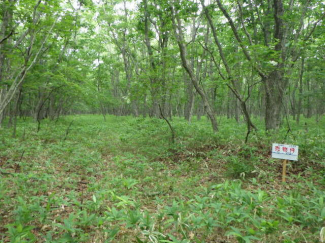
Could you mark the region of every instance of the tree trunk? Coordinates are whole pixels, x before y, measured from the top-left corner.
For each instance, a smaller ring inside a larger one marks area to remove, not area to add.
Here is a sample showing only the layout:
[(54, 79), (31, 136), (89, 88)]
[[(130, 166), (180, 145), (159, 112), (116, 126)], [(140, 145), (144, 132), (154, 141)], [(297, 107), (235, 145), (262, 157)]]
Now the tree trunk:
[[(4, 9), (2, 9), (2, 14), (0, 24), (1, 22), (0, 29), (0, 41), (1, 39), (0, 46), (0, 84), (2, 84), (3, 80), (4, 69), (5, 67), (6, 54), (11, 52), (6, 48), (6, 44), (10, 36), (14, 34), (14, 29), (12, 29), (12, 25), (13, 9), (14, 2), (13, 0), (9, 0), (2, 4), (2, 5)], [(0, 86), (0, 89), (4, 88)]]
[(302, 60), (300, 73), (299, 78), (299, 95), (297, 111), (296, 120), (296, 121), (298, 125), (300, 121), (300, 117), (302, 110), (302, 102), (303, 86), (303, 81), (304, 65), (304, 57)]
[(190, 79), (189, 81), (186, 73), (184, 73), (184, 82), (186, 89), (186, 102), (184, 108), (184, 113), (185, 119), (189, 122), (191, 122), (193, 112), (194, 100), (194, 95), (193, 88), (194, 88), (192, 83)]
[[(240, 107), (238, 100), (235, 96), (233, 99), (234, 99), (234, 113), (236, 122), (239, 123), (240, 119), (240, 111), (239, 107)], [(247, 111), (246, 106), (244, 108), (246, 111), (248, 116), (250, 114)], [(243, 107), (242, 105), (241, 107)]]
[(313, 113), (313, 110), (311, 104), (311, 98), (309, 94), (310, 94), (310, 80), (308, 75), (307, 74), (306, 82), (308, 94), (307, 96), (307, 100), (306, 109), (307, 109), (306, 116), (307, 118), (311, 118)]
[(296, 120), (297, 107), (296, 100), (296, 91), (298, 87), (299, 81), (299, 79), (296, 83), (291, 95), (291, 104), (292, 112), (293, 120)]
[[(2, 88), (1, 90), (0, 88), (0, 103), (2, 102), (6, 92), (6, 88)], [(2, 125), (3, 121), (5, 117), (5, 110), (1, 112), (0, 113), (0, 128)]]
[(14, 112), (13, 117), (14, 115), (13, 120), (13, 132), (12, 137), (15, 138), (16, 136), (17, 121), (17, 117), (21, 98), (22, 92), (21, 88), (20, 86), (19, 90), (15, 104), (15, 105), (14, 109), (13, 114)]
[(284, 80), (283, 73), (276, 69), (265, 79), (263, 80), (265, 87), (265, 126), (266, 130), (276, 129), (280, 128), (281, 122), (281, 115), (283, 104), (284, 87), (286, 87), (286, 80)]
[(207, 96), (203, 89), (201, 88), (192, 68), (187, 59), (187, 52), (186, 47), (184, 43), (184, 37), (182, 28), (180, 20), (178, 15), (173, 12), (173, 18), (172, 18), (175, 36), (176, 36), (180, 52), (181, 60), (182, 60), (182, 64), (184, 68), (188, 74), (196, 90), (201, 97), (204, 104), (205, 111), (206, 111), (208, 116), (210, 119), (212, 127), (214, 132), (218, 131), (218, 126), (217, 121), (215, 117), (215, 114), (211, 106)]

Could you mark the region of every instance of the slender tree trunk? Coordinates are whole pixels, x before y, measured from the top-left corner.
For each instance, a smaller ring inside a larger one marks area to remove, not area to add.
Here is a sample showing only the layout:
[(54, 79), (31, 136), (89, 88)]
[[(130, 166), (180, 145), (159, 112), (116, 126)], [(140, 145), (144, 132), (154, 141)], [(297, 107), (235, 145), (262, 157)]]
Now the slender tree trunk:
[(211, 122), (212, 127), (214, 132), (218, 131), (218, 126), (217, 121), (215, 117), (215, 114), (211, 106), (208, 98), (206, 94), (202, 88), (201, 88), (197, 79), (188, 61), (187, 56), (187, 51), (184, 42), (183, 32), (180, 20), (178, 15), (174, 13), (173, 14), (173, 20), (172, 18), (173, 23), (175, 36), (176, 36), (180, 52), (180, 54), (182, 62), (184, 68), (188, 74), (196, 90), (201, 97), (204, 104), (204, 107)]
[(41, 110), (45, 101), (46, 97), (46, 94), (44, 90), (44, 92), (40, 89), (39, 88), (38, 95), (39, 93), (38, 97), (38, 101), (36, 106), (34, 110), (34, 120), (37, 121), (40, 119), (41, 119), (40, 114), (41, 114)]
[[(233, 94), (234, 106), (234, 114), (236, 122), (239, 123), (240, 119), (240, 105), (237, 103), (239, 103), (236, 97), (235, 98)], [(246, 110), (246, 107), (245, 108)]]
[(194, 88), (192, 83), (191, 80), (188, 79), (188, 74), (186, 73), (184, 73), (184, 82), (186, 89), (186, 102), (184, 108), (184, 114), (185, 118), (188, 122), (192, 122), (191, 121), (193, 113), (194, 99), (194, 95), (193, 88)]
[(310, 83), (309, 75), (307, 75), (306, 80), (306, 84), (307, 88), (306, 86), (308, 93), (307, 99), (306, 110), (307, 108), (306, 116), (307, 118), (311, 118), (313, 113), (313, 110), (311, 104), (311, 98), (309, 94), (310, 94), (310, 88), (311, 90)]
[(14, 137), (15, 139), (16, 135), (17, 121), (17, 117), (20, 103), (22, 92), (22, 90), (20, 86), (19, 90), (15, 104), (14, 110), (13, 113), (14, 113), (13, 116), (13, 132), (12, 137)]
[[(15, 30), (10, 28), (12, 28), (12, 16), (14, 0), (10, 0), (6, 2), (1, 5), (5, 8), (3, 9), (2, 10), (2, 14), (0, 24), (0, 41), (1, 39), (0, 46), (0, 106), (5, 100), (8, 89), (7, 85), (3, 84), (5, 74), (6, 58), (7, 53), (10, 53), (6, 46), (7, 43), (9, 38), (13, 35), (14, 31)], [(5, 113), (4, 109), (0, 111), (0, 128), (2, 125), (2, 123), (5, 117)]]
[(293, 120), (296, 120), (297, 109), (296, 98), (296, 93), (299, 83), (299, 78), (296, 83), (295, 84), (295, 85), (291, 94), (291, 104), (292, 112)]
[(302, 103), (303, 87), (303, 81), (304, 65), (304, 59), (303, 57), (301, 64), (301, 68), (299, 78), (299, 96), (298, 103), (297, 112), (296, 121), (298, 125), (300, 121), (300, 117), (302, 110)]
[(52, 122), (54, 120), (55, 116), (55, 105), (56, 101), (54, 100), (56, 100), (54, 95), (51, 95), (49, 99), (50, 99), (49, 102), (49, 118)]
[[(6, 88), (2, 88), (1, 90), (0, 88), (0, 104), (3, 100), (6, 92)], [(5, 110), (1, 112), (0, 113), (0, 128), (2, 125), (3, 121), (5, 117)]]
[[(0, 24), (0, 41), (1, 39), (0, 46), (0, 84), (2, 84), (4, 75), (6, 57), (7, 53), (10, 53), (8, 49), (6, 47), (9, 37), (13, 35), (14, 29), (12, 29), (13, 6), (15, 1), (13, 0), (9, 0), (4, 3), (1, 5), (5, 8), (3, 9), (2, 10), (2, 14)], [(4, 88), (0, 86), (0, 89)]]

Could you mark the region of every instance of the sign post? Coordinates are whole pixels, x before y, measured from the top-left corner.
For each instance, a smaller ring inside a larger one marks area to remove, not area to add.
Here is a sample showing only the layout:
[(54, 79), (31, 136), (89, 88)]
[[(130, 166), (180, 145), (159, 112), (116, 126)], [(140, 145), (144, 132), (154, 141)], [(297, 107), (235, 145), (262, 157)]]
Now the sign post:
[(286, 177), (285, 179), (286, 175), (286, 168), (287, 160), (283, 160), (283, 165), (282, 178), (282, 182), (286, 183), (284, 182), (286, 182)]
[(286, 170), (287, 160), (292, 160), (297, 161), (298, 159), (298, 146), (294, 145), (281, 144), (273, 143), (272, 146), (272, 158), (276, 158), (285, 160), (283, 162), (282, 178), (282, 182), (286, 182)]

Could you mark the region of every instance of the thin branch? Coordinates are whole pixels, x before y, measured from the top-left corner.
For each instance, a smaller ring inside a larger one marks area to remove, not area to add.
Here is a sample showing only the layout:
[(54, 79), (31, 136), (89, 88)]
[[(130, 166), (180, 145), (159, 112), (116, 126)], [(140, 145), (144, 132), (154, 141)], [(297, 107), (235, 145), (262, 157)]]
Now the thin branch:
[(259, 83), (263, 82), (262, 81), (261, 79), (260, 81), (258, 81), (248, 86), (248, 95), (245, 100), (244, 102), (245, 102), (250, 98), (251, 92), (251, 88), (258, 84)]
[(168, 120), (169, 119), (166, 119), (164, 115), (161, 107), (159, 103), (159, 108), (161, 117), (165, 120), (169, 127), (171, 131), (171, 136), (172, 134), (171, 140), (174, 145), (175, 142), (175, 132), (174, 128), (173, 128)]
[(8, 39), (9, 37), (10, 39), (10, 35), (11, 37), (14, 33), (14, 30), (12, 30), (8, 35), (1, 40), (0, 39), (0, 44), (4, 43), (4, 41)]
[(243, 20), (243, 15), (242, 6), (239, 0), (237, 0), (237, 4), (239, 9), (239, 15), (240, 13), (239, 17), (240, 17), (241, 24), (246, 35), (249, 41), (250, 45), (254, 44), (252, 42), (252, 41), (251, 37), (248, 31), (247, 30)]
[(247, 60), (251, 61), (252, 59), (249, 54), (244, 45), (242, 39), (241, 39), (233, 21), (228, 13), (224, 7), (221, 3), (220, 0), (216, 0), (217, 4), (219, 8), (223, 13), (226, 18), (227, 18), (228, 22), (229, 23), (234, 34), (236, 39), (242, 48), (243, 51), (245, 56), (246, 56)]
[(64, 136), (63, 140), (64, 142), (67, 138), (69, 133), (70, 133), (70, 129), (73, 123), (73, 121), (71, 121), (67, 128), (65, 134), (65, 138)]
[(202, 47), (205, 50), (209, 53), (212, 59), (212, 60), (216, 67), (218, 71), (218, 72), (222, 79), (226, 81), (227, 80), (228, 80), (221, 72), (221, 70), (219, 66), (219, 63), (218, 65), (213, 54), (210, 50), (199, 41), (199, 43)]
[[(216, 0), (219, 8), (223, 13), (226, 18), (227, 18), (228, 22), (230, 25), (234, 35), (240, 46), (247, 60), (252, 63), (252, 64), (255, 69), (263, 79), (267, 79), (267, 75), (262, 72), (253, 62), (246, 48), (243, 43), (242, 39), (240, 37), (237, 29), (233, 21), (228, 13), (221, 3), (220, 0)], [(205, 8), (206, 15), (207, 17), (209, 16), (207, 8)], [(204, 6), (203, 1), (201, 0), (202, 6)], [(210, 20), (209, 21), (209, 22), (211, 26)], [(210, 18), (211, 20), (211, 17), (209, 17)], [(212, 23), (212, 20), (211, 21)]]
[(315, 30), (319, 22), (321, 22), (325, 17), (325, 12), (320, 19), (314, 23), (312, 28), (310, 32), (304, 39), (304, 41), (307, 41), (311, 36)]

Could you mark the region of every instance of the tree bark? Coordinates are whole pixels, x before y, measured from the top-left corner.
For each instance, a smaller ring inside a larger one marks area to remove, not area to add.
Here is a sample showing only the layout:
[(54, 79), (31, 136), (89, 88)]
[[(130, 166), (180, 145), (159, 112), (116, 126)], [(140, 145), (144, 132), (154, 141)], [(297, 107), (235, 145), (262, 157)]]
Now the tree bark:
[(280, 128), (281, 122), (281, 114), (283, 106), (283, 98), (285, 87), (288, 86), (284, 84), (288, 81), (285, 81), (282, 73), (277, 70), (274, 70), (267, 78), (263, 79), (265, 91), (265, 126), (266, 130), (271, 130)]

